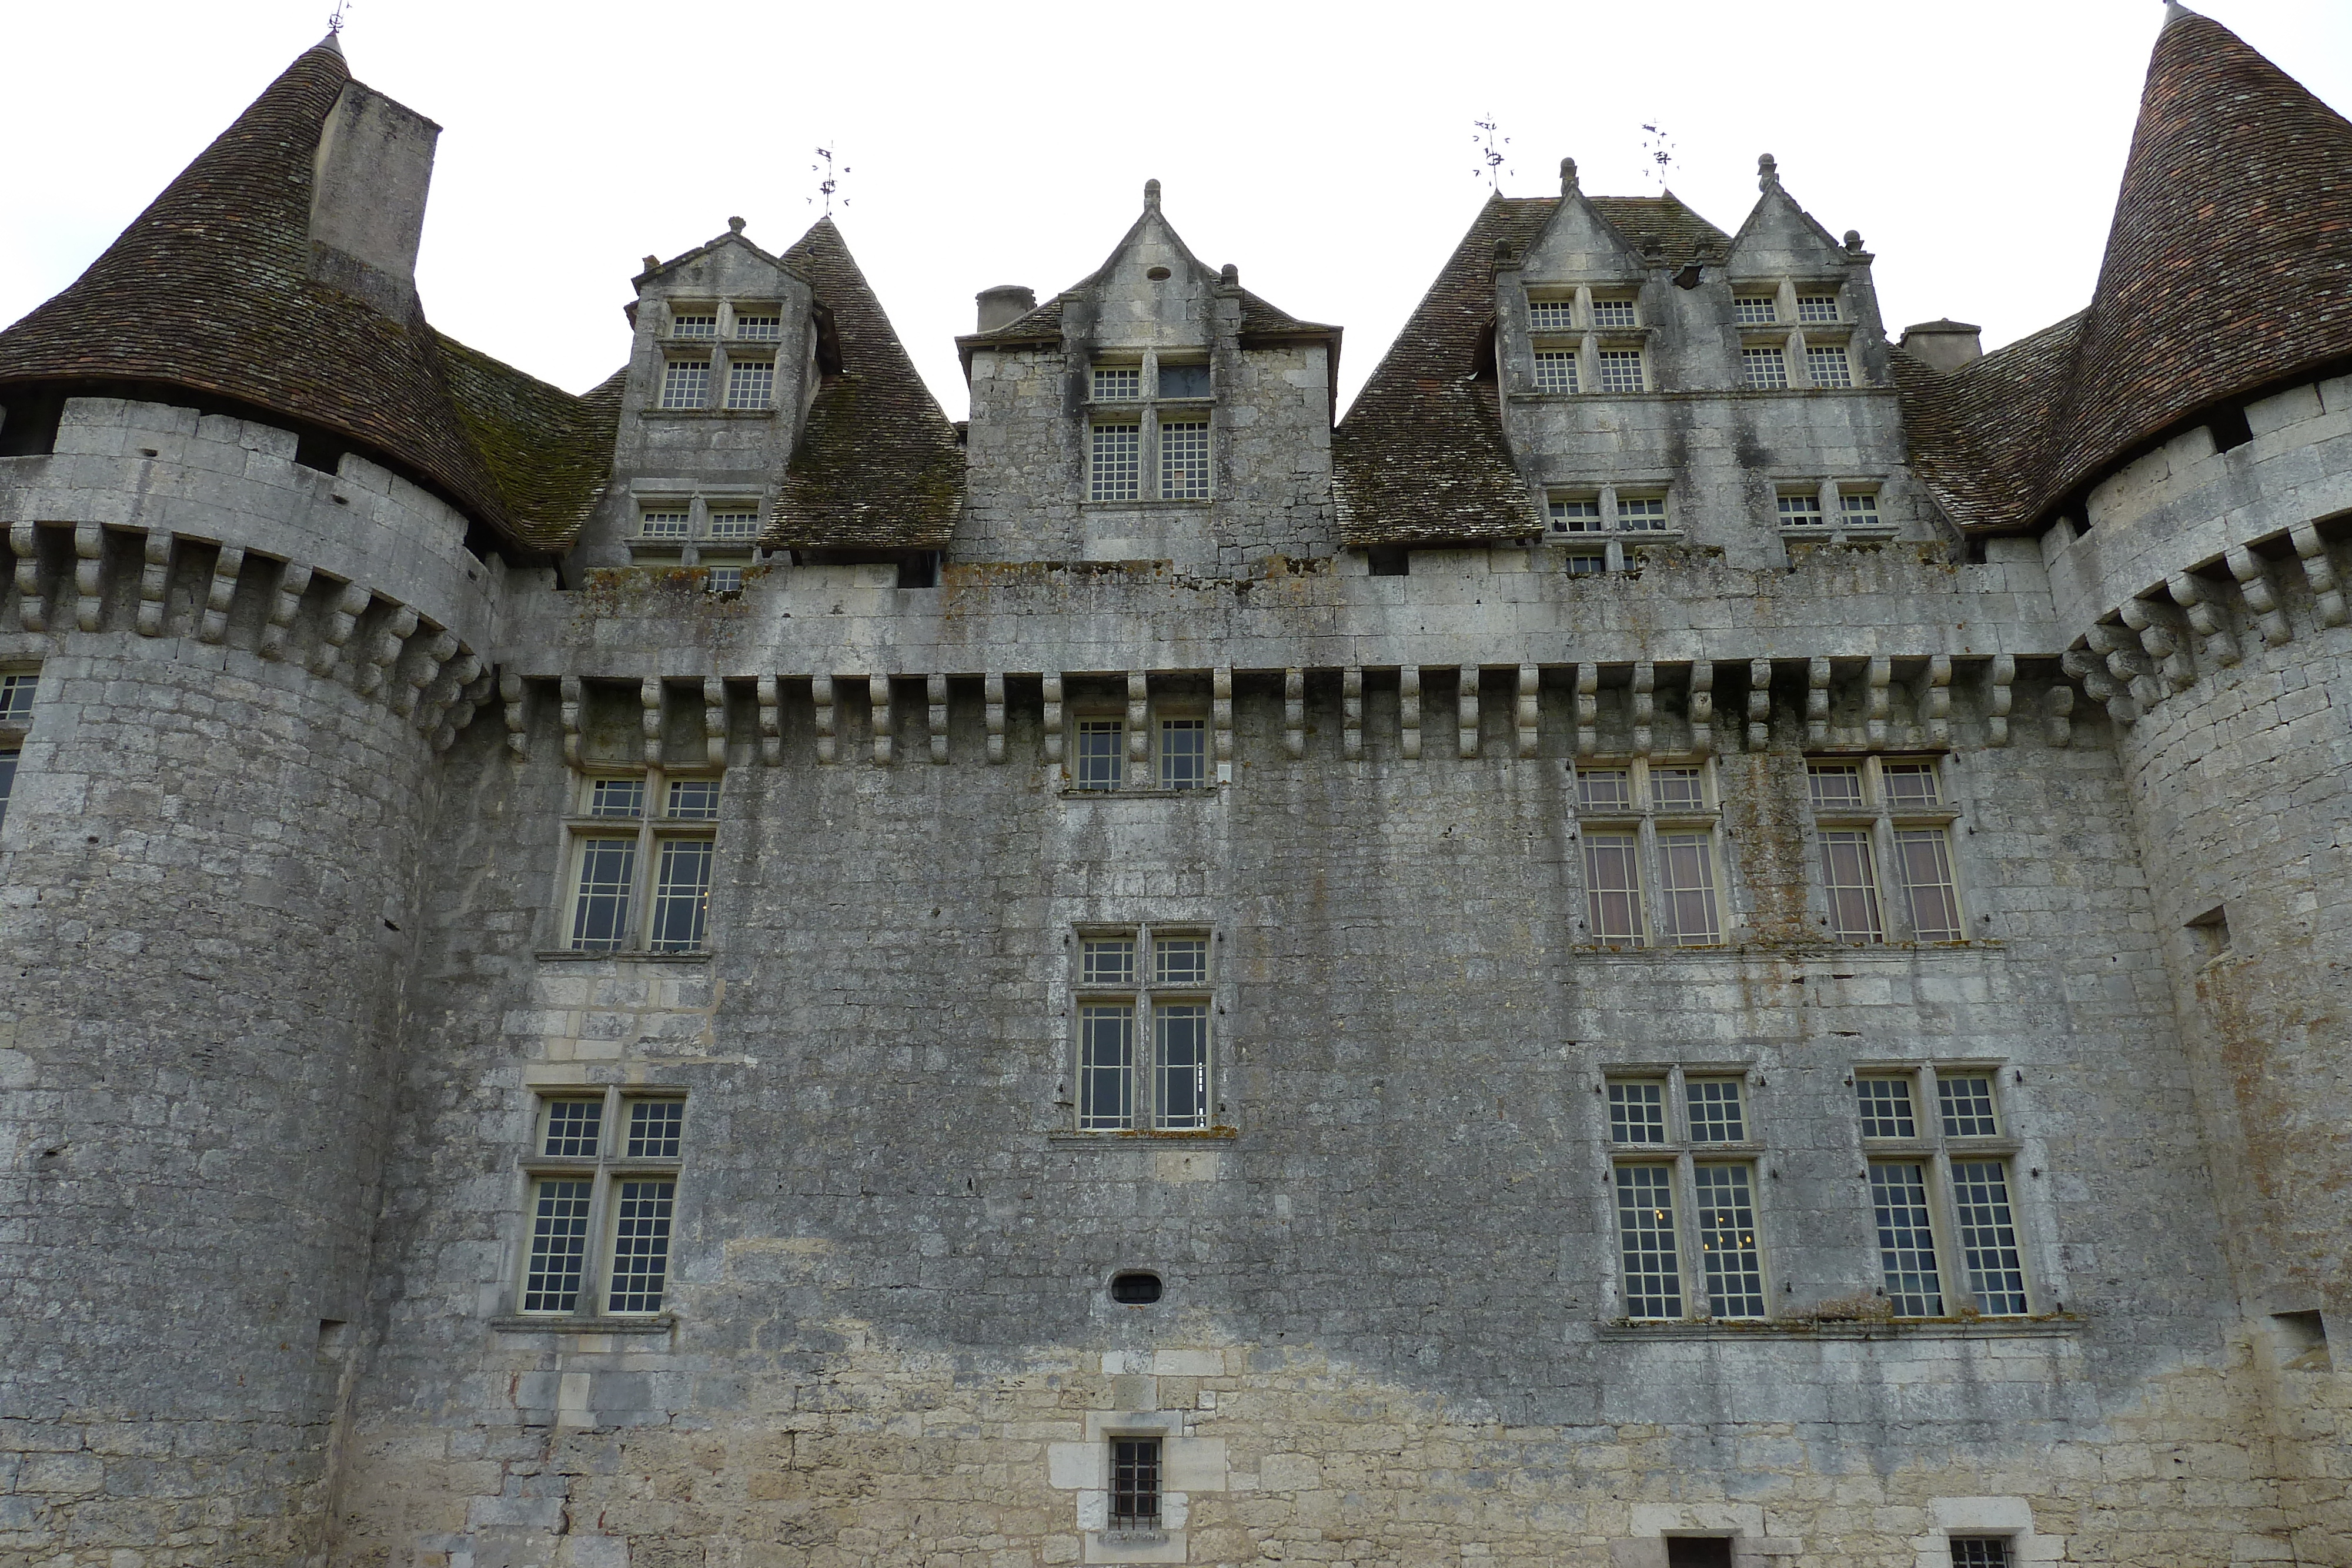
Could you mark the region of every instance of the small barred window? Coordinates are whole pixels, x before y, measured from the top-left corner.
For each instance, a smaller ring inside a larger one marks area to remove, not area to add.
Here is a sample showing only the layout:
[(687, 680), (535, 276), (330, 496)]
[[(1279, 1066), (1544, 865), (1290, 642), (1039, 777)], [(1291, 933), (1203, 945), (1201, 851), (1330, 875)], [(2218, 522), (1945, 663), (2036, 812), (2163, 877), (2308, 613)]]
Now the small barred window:
[(1661, 531), (1668, 527), (1667, 502), (1665, 497), (1640, 497), (1619, 495), (1616, 509), (1619, 528), (1631, 531)]
[(1774, 296), (1743, 296), (1735, 299), (1735, 319), (1738, 325), (1769, 325), (1778, 323), (1777, 300)]
[(748, 314), (739, 310), (734, 317), (736, 336), (740, 339), (754, 340), (775, 340), (781, 338), (781, 318), (779, 314), (768, 313)]
[(733, 361), (730, 362), (726, 406), (730, 410), (751, 411), (765, 409), (772, 405), (775, 368), (772, 361)]
[(648, 510), (641, 515), (640, 536), (650, 538), (684, 540), (689, 535), (689, 512), (681, 510)]
[(1842, 345), (1809, 345), (1806, 350), (1807, 370), (1816, 386), (1823, 388), (1848, 388), (1853, 384), (1846, 349)]
[(679, 338), (710, 338), (716, 336), (718, 320), (717, 312), (707, 309), (698, 309), (674, 314), (672, 318), (672, 336)]
[(1555, 393), (1577, 393), (1580, 389), (1577, 355), (1572, 351), (1542, 350), (1535, 354), (1536, 380), (1538, 391)]
[(1090, 498), (1097, 502), (1134, 500), (1139, 497), (1141, 446), (1139, 423), (1096, 423), (1090, 427)]
[(1803, 323), (1834, 323), (1840, 319), (1838, 298), (1834, 295), (1803, 295), (1797, 298), (1799, 320)]
[(38, 675), (29, 673), (0, 674), (0, 727), (24, 727), (29, 723), (34, 695)]
[(1141, 371), (1139, 366), (1097, 367), (1092, 371), (1091, 397), (1097, 402), (1133, 402), (1139, 399), (1141, 391)]
[(1643, 352), (1638, 350), (1601, 350), (1599, 354), (1599, 375), (1601, 392), (1639, 393), (1647, 391)]
[(1636, 303), (1631, 299), (1595, 298), (1592, 302), (1592, 317), (1595, 327), (1611, 329), (1632, 328), (1638, 325)]
[(1824, 519), (1818, 493), (1808, 491), (1795, 494), (1783, 493), (1777, 497), (1778, 518), (1782, 526), (1809, 526), (1820, 524)]
[(1906, 1078), (1861, 1078), (1855, 1080), (1863, 1138), (1914, 1139), (1917, 1134), (1909, 1080)]
[(1538, 332), (1565, 331), (1573, 329), (1573, 301), (1565, 299), (1538, 299), (1529, 301), (1530, 322), (1533, 329)]
[(1597, 499), (1553, 499), (1547, 504), (1553, 531), (1570, 533), (1596, 533), (1603, 531), (1601, 506)]
[(1664, 1082), (1654, 1080), (1611, 1080), (1607, 1086), (1612, 1143), (1626, 1145), (1664, 1145), (1666, 1141)]
[(1751, 390), (1785, 390), (1789, 385), (1785, 350), (1778, 347), (1748, 347), (1741, 350), (1741, 366), (1743, 385)]
[(756, 513), (749, 511), (713, 511), (709, 518), (709, 537), (715, 540), (742, 541), (755, 538), (758, 532), (758, 518)]
[(1160, 495), (1163, 499), (1205, 499), (1210, 494), (1210, 426), (1205, 421), (1162, 422), (1159, 428), (1160, 482)]
[(667, 362), (660, 399), (660, 407), (665, 410), (691, 410), (705, 407), (709, 399), (711, 365), (709, 360), (689, 361), (678, 360)]
[(1881, 521), (1876, 493), (1873, 492), (1845, 492), (1839, 495), (1841, 521), (1847, 526), (1876, 527)]

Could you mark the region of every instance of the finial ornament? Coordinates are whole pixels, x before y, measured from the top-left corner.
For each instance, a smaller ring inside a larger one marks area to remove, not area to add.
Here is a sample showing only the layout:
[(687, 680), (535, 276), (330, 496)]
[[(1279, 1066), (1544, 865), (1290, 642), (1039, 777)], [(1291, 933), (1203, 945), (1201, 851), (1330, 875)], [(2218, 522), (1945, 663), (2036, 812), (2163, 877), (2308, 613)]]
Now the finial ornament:
[(1769, 152), (1759, 155), (1758, 162), (1759, 185), (1760, 191), (1769, 192), (1778, 189), (1780, 185), (1776, 158)]
[[(822, 162), (811, 165), (811, 172), (821, 173), (816, 195), (805, 198), (808, 204), (814, 204), (822, 197), (825, 217), (830, 217), (835, 193), (839, 188), (840, 179), (855, 172), (846, 165), (835, 166), (835, 153), (831, 147), (820, 146), (814, 151)], [(845, 195), (839, 204), (845, 208), (851, 202)]]
[(2175, 0), (2166, 0), (2166, 15), (2163, 26), (2168, 26), (2175, 22), (2190, 18), (2199, 15)]
[(339, 36), (343, 27), (347, 12), (353, 0), (338, 0), (328, 20), (328, 29), (330, 36)]
[(1156, 177), (1146, 180), (1144, 190), (1144, 201), (1146, 210), (1151, 212), (1160, 211), (1161, 197), (1161, 183)]
[(727, 221), (730, 234), (740, 235), (746, 227), (746, 221), (742, 216), (729, 216)]
[(1230, 289), (1238, 287), (1238, 269), (1236, 264), (1227, 263), (1221, 267), (1220, 276), (1220, 287)]
[(1844, 247), (1849, 254), (1858, 255), (1864, 250), (1864, 238), (1858, 230), (1849, 228), (1843, 236)]
[(1576, 193), (1579, 188), (1579, 176), (1577, 162), (1573, 157), (1563, 157), (1559, 163), (1560, 193), (1564, 197)]

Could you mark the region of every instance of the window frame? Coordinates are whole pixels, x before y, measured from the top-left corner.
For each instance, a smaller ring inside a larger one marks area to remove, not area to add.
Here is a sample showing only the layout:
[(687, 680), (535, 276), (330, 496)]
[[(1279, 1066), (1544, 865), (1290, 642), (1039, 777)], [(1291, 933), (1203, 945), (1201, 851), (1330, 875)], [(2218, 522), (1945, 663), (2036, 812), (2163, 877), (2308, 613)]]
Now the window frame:
[[(1637, 949), (1696, 950), (1736, 946), (1738, 938), (1717, 775), (1711, 757), (1579, 758), (1569, 776), (1580, 853), (1577, 859), (1585, 897), (1580, 946), (1624, 951)], [(1631, 941), (1610, 940), (1600, 934), (1591, 839), (1628, 836), (1635, 839), (1635, 928)], [(1679, 891), (1705, 895), (1715, 917), (1706, 940), (1685, 940), (1680, 923), (1664, 901), (1672, 891), (1668, 853), (1676, 847), (1669, 840), (1697, 837), (1707, 866), (1707, 885)], [(1663, 774), (1695, 772), (1698, 785), (1698, 804), (1662, 803), (1658, 789)], [(1626, 798), (1621, 802), (1590, 802), (1587, 777), (1621, 772), (1626, 777)]]
[[(565, 816), (558, 941), (555, 950), (569, 956), (613, 957), (699, 958), (713, 953), (709, 915), (717, 886), (716, 839), (725, 796), (722, 768), (658, 765), (586, 767), (571, 773), (572, 808)], [(613, 946), (583, 946), (579, 931), (588, 843), (628, 841), (633, 846), (623, 928)], [(666, 896), (667, 846), (686, 842), (705, 844), (696, 942), (688, 946), (655, 945), (656, 908)], [(636, 815), (595, 815), (591, 809), (598, 781), (643, 780), (643, 793)], [(673, 786), (698, 782), (719, 785), (709, 815), (677, 815), (671, 811)]]
[[(512, 1278), (506, 1298), (510, 1315), (554, 1324), (614, 1321), (658, 1322), (671, 1311), (671, 1297), (679, 1275), (677, 1247), (681, 1234), (675, 1211), (688, 1150), (682, 1110), (690, 1096), (685, 1088), (666, 1085), (581, 1083), (533, 1085), (531, 1130), (526, 1150), (517, 1163), (522, 1197)], [(528, 1306), (538, 1249), (538, 1219), (543, 1185), (551, 1182), (585, 1183), (589, 1188), (582, 1225), (578, 1284), (570, 1308)], [(651, 1307), (613, 1308), (612, 1285), (618, 1278), (625, 1183), (667, 1183), (669, 1212), (664, 1218), (660, 1301)], [(635, 1107), (646, 1103), (681, 1106), (677, 1154), (655, 1155), (628, 1153), (627, 1141)], [(591, 1102), (600, 1106), (595, 1154), (545, 1154), (554, 1106)]]
[[(1807, 753), (1809, 834), (1816, 893), (1821, 899), (1819, 923), (1831, 940), (1853, 946), (1949, 946), (1970, 942), (1968, 904), (1954, 829), (1963, 814), (1953, 799), (1950, 754), (1932, 753)], [(1879, 930), (1874, 936), (1858, 938), (1840, 932), (1830, 873), (1828, 833), (1864, 833)], [(1937, 834), (1946, 881), (1937, 886), (1947, 895), (1950, 912), (1949, 936), (1920, 936), (1914, 884), (1896, 852), (1906, 834)], [(1821, 805), (1811, 782), (1816, 772), (1830, 768), (1857, 768), (1862, 798), (1858, 804)], [(1896, 801), (1885, 786), (1888, 768), (1927, 768), (1937, 791), (1933, 801)]]
[[(1076, 925), (1070, 935), (1068, 1078), (1070, 1112), (1064, 1131), (1084, 1137), (1196, 1136), (1223, 1130), (1219, 1119), (1218, 965), (1219, 933), (1205, 922), (1172, 921)], [(1093, 1075), (1107, 1070), (1090, 1058), (1090, 1019), (1099, 1014), (1115, 1017), (1127, 1019), (1116, 1108), (1099, 1109)], [(1128, 963), (1123, 976), (1089, 973), (1090, 944), (1128, 943)], [(1162, 945), (1200, 944), (1197, 975), (1162, 977)], [(1171, 1117), (1167, 1078), (1171, 1071), (1190, 1072), (1198, 1109)], [(1169, 1020), (1193, 1025), (1186, 1044), (1195, 1059), (1178, 1062), (1170, 1057)]]
[[(1217, 411), (1221, 403), (1214, 356), (1206, 350), (1113, 350), (1089, 358), (1083, 370), (1081, 425), (1084, 464), (1081, 505), (1093, 507), (1200, 506), (1218, 499), (1217, 465), (1222, 444)], [(1097, 431), (1120, 431), (1133, 429), (1132, 486), (1116, 483), (1105, 494), (1105, 466)], [(1206, 370), (1208, 389), (1204, 394), (1173, 393), (1162, 390), (1162, 366)], [(1189, 431), (1199, 428), (1199, 452), (1173, 469), (1174, 455), (1163, 437), (1163, 427)], [(1104, 374), (1133, 375), (1132, 393), (1122, 385), (1105, 392), (1099, 380)]]
[[(1064, 796), (1192, 796), (1213, 792), (1221, 784), (1208, 700), (1181, 693), (1166, 694), (1148, 692), (1139, 718), (1132, 705), (1098, 694), (1066, 702), (1060, 789)], [(1175, 724), (1199, 727), (1201, 778), (1192, 784), (1167, 783), (1168, 731)], [(1115, 778), (1108, 783), (1087, 781), (1086, 739), (1089, 734), (1116, 733), (1116, 743), (1109, 758)]]
[(0, 668), (0, 828), (5, 826), (16, 779), (21, 769), (24, 747), (32, 723), (40, 672), (37, 665)]
[[(1619, 1321), (1629, 1322), (1761, 1322), (1774, 1321), (1772, 1259), (1765, 1241), (1762, 1162), (1769, 1151), (1759, 1131), (1756, 1092), (1759, 1073), (1754, 1063), (1689, 1062), (1615, 1064), (1602, 1068), (1596, 1098), (1602, 1108), (1599, 1140), (1606, 1152), (1608, 1222), (1612, 1240), (1609, 1278)], [(1627, 1308), (1621, 1171), (1636, 1166), (1666, 1169), (1682, 1314), (1673, 1317), (1634, 1316)], [(1704, 1216), (1716, 1211), (1702, 1198), (1701, 1170), (1738, 1167), (1748, 1209), (1747, 1254), (1752, 1254), (1755, 1291), (1739, 1291), (1760, 1306), (1757, 1313), (1718, 1312)], [(1691, 1113), (1691, 1085), (1737, 1084), (1743, 1137), (1721, 1139), (1697, 1137)], [(1656, 1086), (1661, 1096), (1661, 1138), (1654, 1142), (1621, 1141), (1616, 1137), (1618, 1090), (1633, 1085)]]
[[(2039, 1292), (2016, 1170), (2024, 1147), (2014, 1131), (2013, 1110), (2003, 1096), (2001, 1076), (2010, 1064), (1979, 1060), (1941, 1059), (1927, 1061), (1857, 1062), (1847, 1076), (1857, 1140), (1868, 1172), (1886, 1164), (1920, 1166), (1943, 1308), (1941, 1314), (1896, 1313), (1904, 1318), (2022, 1318), (2036, 1315)], [(1988, 1271), (1971, 1266), (1958, 1166), (1998, 1166), (2009, 1215), (2014, 1292), (2021, 1303), (2013, 1309), (1997, 1301), (1990, 1311), (1980, 1277)], [(1990, 1135), (1953, 1135), (1947, 1127), (1940, 1085), (1948, 1078), (1986, 1079), (1997, 1133)], [(1862, 1113), (1864, 1083), (1899, 1082), (1907, 1089), (1914, 1135), (1874, 1134), (1866, 1130)], [(1895, 1300), (1881, 1258), (1877, 1289), (1888, 1301)], [(1877, 1248), (1875, 1208), (1877, 1182), (1872, 1181), (1874, 1249)]]

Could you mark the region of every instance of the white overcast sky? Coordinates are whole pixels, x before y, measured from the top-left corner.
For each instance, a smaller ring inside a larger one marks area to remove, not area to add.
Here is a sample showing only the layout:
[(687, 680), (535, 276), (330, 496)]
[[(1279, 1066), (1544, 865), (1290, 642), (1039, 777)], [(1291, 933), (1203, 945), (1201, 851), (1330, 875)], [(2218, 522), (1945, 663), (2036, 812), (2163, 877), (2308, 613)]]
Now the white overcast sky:
[[(951, 339), (971, 328), (975, 290), (1010, 281), (1051, 293), (1090, 273), (1135, 216), (1147, 176), (1163, 180), (1168, 215), (1207, 264), (1237, 263), (1244, 283), (1285, 309), (1346, 328), (1342, 396), (1359, 387), (1484, 199), (1473, 122), (1492, 116), (1508, 138), (1506, 194), (1553, 193), (1559, 158), (1575, 155), (1591, 193), (1652, 194), (1643, 124), (1662, 124), (1675, 143), (1674, 190), (1727, 232), (1755, 201), (1755, 155), (1775, 152), (1787, 187), (1832, 233), (1864, 233), (1889, 327), (1948, 315), (1983, 324), (1990, 348), (2076, 309), (2090, 293), (2161, 6), (2158, 0), (1673, 0), (1646, 4), (1317, 5), (897, 4), (529, 5), (504, 0), (352, 0), (343, 41), (355, 75), (444, 125), (419, 275), (427, 313), (443, 330), (573, 391), (603, 380), (626, 354), (623, 304), (644, 254), (677, 255), (745, 215), (753, 240), (781, 251), (815, 217), (813, 148), (834, 145), (849, 169), (836, 220), (943, 406), (961, 418), (967, 400)], [(7, 23), (11, 158), (0, 244), (0, 321), (12, 320), (66, 285), (295, 56), (322, 35), (330, 0), (116, 1), (19, 8)], [(2340, 110), (2352, 105), (2352, 4), (2345, 0), (2214, 0), (2203, 6)]]

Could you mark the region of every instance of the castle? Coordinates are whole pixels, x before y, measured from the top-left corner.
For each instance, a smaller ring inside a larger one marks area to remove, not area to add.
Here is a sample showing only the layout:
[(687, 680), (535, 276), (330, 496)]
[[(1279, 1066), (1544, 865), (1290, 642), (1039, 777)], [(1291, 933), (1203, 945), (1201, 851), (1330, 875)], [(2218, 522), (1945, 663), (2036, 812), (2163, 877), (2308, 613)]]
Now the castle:
[(1343, 418), (1334, 402), (1341, 329), (1286, 313), (1185, 247), (1153, 188), (1101, 267), (1057, 294), (988, 288), (961, 349), (971, 418), (943, 416), (830, 220), (774, 252), (740, 225), (635, 277), (627, 366), (576, 397), (436, 333), (413, 282), (436, 127), (353, 78), (332, 37), (300, 56), (69, 288), (0, 334), (0, 1563), (59, 1568), (1032, 1568), (1125, 1563), (1391, 1568), (1971, 1568), (2352, 1563), (2345, 1372), (2352, 993), (2352, 127), (2221, 26), (2174, 5), (2158, 34), (2098, 287), (2083, 312), (1990, 355), (1964, 322), (1884, 329), (1861, 236), (1825, 230), (1762, 161), (1757, 205), (1727, 233), (1669, 195), (1491, 199)]

